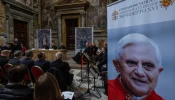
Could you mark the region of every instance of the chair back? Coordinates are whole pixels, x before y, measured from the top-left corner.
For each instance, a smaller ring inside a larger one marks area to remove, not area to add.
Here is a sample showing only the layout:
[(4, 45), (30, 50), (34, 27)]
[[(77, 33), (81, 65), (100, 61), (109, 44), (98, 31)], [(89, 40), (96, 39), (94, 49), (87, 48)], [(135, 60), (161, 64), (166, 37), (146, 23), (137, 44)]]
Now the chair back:
[(44, 73), (43, 70), (38, 66), (33, 66), (31, 70), (33, 75), (36, 81), (41, 75), (45, 74)]
[(25, 76), (25, 81), (31, 81), (31, 79), (29, 71), (28, 72)]
[(65, 79), (64, 78), (60, 70), (54, 67), (50, 67), (52, 68), (48, 69), (48, 73), (49, 72), (56, 77), (57, 80), (61, 89), (61, 91), (67, 91), (67, 89), (66, 82), (63, 80), (67, 80)]
[(6, 73), (8, 72), (9, 68), (13, 67), (13, 65), (11, 64), (6, 64), (5, 66), (4, 64), (4, 69)]

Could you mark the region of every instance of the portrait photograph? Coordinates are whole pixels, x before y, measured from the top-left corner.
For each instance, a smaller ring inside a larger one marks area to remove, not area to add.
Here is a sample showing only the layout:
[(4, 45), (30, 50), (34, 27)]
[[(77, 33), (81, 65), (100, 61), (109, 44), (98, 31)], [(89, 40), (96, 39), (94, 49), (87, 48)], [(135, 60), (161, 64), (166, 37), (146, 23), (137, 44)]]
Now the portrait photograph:
[[(148, 4), (139, 5), (140, 1), (141, 2), (145, 0), (130, 0), (132, 1), (127, 0), (123, 1), (119, 3), (115, 2), (114, 4), (108, 6), (108, 81), (108, 88), (109, 92), (108, 100), (112, 100), (112, 98), (117, 98), (117, 100), (124, 100), (117, 97), (122, 97), (127, 100), (130, 100), (138, 98), (138, 100), (175, 100), (175, 85), (174, 87), (175, 80), (174, 75), (175, 77), (175, 61), (174, 63), (175, 55), (175, 27), (174, 29), (175, 23), (175, 14), (172, 13), (175, 8), (174, 4), (170, 5), (167, 7), (162, 7), (160, 0), (154, 0), (154, 2), (148, 2), (154, 4), (155, 10), (148, 10), (149, 6), (146, 8), (140, 8)], [(147, 12), (137, 13), (130, 9), (138, 8), (137, 7), (141, 10), (147, 9)], [(109, 93), (114, 93), (123, 94), (115, 96)], [(163, 18), (157, 16), (163, 16), (168, 15)], [(130, 6), (135, 5), (136, 6)]]
[(79, 27), (75, 28), (75, 48), (77, 53), (80, 49), (83, 50), (86, 48), (86, 42), (93, 43), (93, 28), (91, 27)]
[(37, 48), (42, 48), (45, 42), (46, 43), (50, 46), (51, 46), (51, 29), (37, 29)]

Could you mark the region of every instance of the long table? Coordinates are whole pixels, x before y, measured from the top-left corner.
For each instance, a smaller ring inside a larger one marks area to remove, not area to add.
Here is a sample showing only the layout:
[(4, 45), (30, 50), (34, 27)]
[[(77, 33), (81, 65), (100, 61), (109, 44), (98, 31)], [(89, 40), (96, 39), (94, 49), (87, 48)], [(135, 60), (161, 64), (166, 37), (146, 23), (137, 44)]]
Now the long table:
[(65, 49), (60, 49), (56, 50), (33, 50), (34, 55), (32, 59), (34, 60), (38, 60), (37, 54), (41, 52), (44, 52), (46, 56), (46, 60), (51, 61), (52, 61), (56, 60), (56, 56), (54, 55), (58, 52), (62, 52), (65, 56), (65, 60), (67, 57), (66, 53), (67, 55), (67, 50)]

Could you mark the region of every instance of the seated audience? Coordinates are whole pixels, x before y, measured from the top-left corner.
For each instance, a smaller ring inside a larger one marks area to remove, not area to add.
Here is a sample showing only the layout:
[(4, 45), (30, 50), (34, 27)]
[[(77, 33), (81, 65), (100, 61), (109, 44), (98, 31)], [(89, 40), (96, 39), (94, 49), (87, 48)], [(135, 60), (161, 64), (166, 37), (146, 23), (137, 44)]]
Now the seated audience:
[(45, 60), (46, 58), (46, 56), (44, 52), (41, 52), (37, 55), (39, 60), (36, 60), (34, 64), (34, 65), (39, 66), (45, 73), (50, 67), (50, 62)]
[(69, 73), (70, 69), (70, 67), (68, 63), (66, 62), (61, 61), (64, 59), (64, 54), (62, 52), (58, 52), (57, 54), (56, 52), (56, 60), (50, 63), (50, 67), (54, 67), (60, 70), (62, 74), (65, 79), (64, 80), (64, 84), (65, 82), (66, 86), (70, 86), (72, 84), (73, 76), (73, 75)]
[(19, 50), (16, 50), (14, 53), (14, 57), (8, 61), (8, 63), (13, 65), (17, 65), (21, 64), (20, 58), (21, 59), (23, 53)]
[(11, 47), (7, 42), (6, 45), (2, 47), (2, 50), (10, 50), (11, 52), (12, 48)]
[(5, 73), (4, 69), (4, 65), (6, 65), (7, 64), (9, 59), (8, 58), (10, 54), (10, 51), (8, 50), (3, 50), (2, 52), (1, 50), (0, 61), (0, 65), (2, 69), (4, 72)]
[(52, 43), (52, 49), (56, 50), (57, 48), (58, 47), (54, 44), (56, 43)]
[(36, 82), (34, 88), (34, 100), (63, 100), (63, 97), (61, 96), (61, 92), (57, 81), (55, 77), (51, 74), (47, 72), (43, 75), (41, 76), (40, 76), (38, 80)]
[(41, 47), (44, 49), (49, 49), (49, 45), (46, 43), (48, 42), (44, 42), (44, 45)]
[(54, 75), (58, 82), (59, 86), (62, 92), (63, 91), (67, 91), (67, 87), (64, 81), (64, 77), (59, 69), (58, 69), (54, 67), (50, 68), (49, 68), (47, 72), (52, 73), (50, 74)]
[(60, 46), (58, 49), (66, 49), (66, 48), (62, 42)]
[(8, 83), (9, 84), (5, 85), (5, 88), (1, 88), (0, 91), (0, 99), (3, 100), (33, 100), (33, 89), (29, 88), (28, 86), (23, 84), (25, 76), (27, 73), (27, 68), (23, 65), (17, 65), (13, 67), (8, 70)]
[(34, 65), (35, 61), (33, 59), (32, 61), (33, 55), (33, 51), (32, 50), (28, 50), (27, 52), (26, 50), (25, 58), (21, 60), (21, 63), (25, 65), (25, 67), (26, 65), (28, 69), (31, 70), (31, 69)]
[(33, 51), (31, 50), (30, 50), (26, 51), (26, 53), (25, 58), (21, 60), (21, 64), (25, 65), (28, 69), (29, 71), (32, 82), (36, 82), (35, 81), (34, 77), (31, 71), (31, 69), (34, 65), (35, 61), (32, 60), (33, 56)]

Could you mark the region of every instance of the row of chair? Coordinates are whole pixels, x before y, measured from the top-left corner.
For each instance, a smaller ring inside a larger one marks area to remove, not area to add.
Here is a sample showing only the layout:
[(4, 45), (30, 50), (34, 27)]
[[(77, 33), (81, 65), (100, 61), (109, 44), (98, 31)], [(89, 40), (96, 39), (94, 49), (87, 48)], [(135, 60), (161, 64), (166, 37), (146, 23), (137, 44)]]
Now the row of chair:
[[(32, 75), (34, 76), (35, 80), (37, 80), (41, 75), (43, 75), (44, 73), (43, 70), (39, 66), (34, 66), (31, 68)], [(14, 66), (10, 64), (7, 64), (4, 66), (4, 71), (2, 70), (2, 68), (0, 67), (0, 79), (3, 79), (4, 78), (7, 79), (7, 73), (10, 68)], [(29, 70), (28, 70), (28, 73), (26, 74), (26, 76), (25, 76), (25, 81), (31, 81), (31, 76)], [(4, 72), (5, 71), (5, 72)]]

